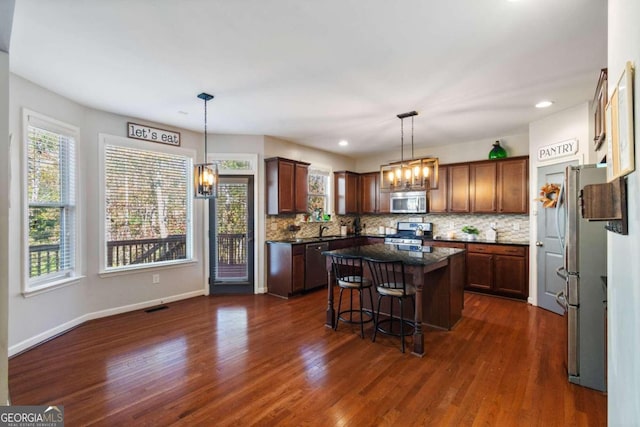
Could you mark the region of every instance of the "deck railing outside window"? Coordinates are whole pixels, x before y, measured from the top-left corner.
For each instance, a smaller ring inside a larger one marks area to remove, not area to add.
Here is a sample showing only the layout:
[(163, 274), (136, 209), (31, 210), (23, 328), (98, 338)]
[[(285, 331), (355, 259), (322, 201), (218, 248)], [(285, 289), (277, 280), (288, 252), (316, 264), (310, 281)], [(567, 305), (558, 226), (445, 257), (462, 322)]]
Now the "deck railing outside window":
[[(110, 267), (182, 259), (186, 258), (186, 235), (175, 235), (162, 239), (144, 239), (113, 241), (107, 242), (107, 266)], [(59, 271), (60, 265), (60, 245), (38, 245), (30, 247), (30, 277)], [(246, 234), (220, 234), (217, 239), (218, 247), (218, 264), (238, 265), (246, 263)]]

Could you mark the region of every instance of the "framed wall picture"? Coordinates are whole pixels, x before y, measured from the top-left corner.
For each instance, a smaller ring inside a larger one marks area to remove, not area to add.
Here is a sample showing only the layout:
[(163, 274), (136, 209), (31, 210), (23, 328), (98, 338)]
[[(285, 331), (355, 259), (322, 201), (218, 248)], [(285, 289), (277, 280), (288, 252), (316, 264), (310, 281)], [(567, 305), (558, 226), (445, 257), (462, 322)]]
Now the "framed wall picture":
[(612, 141), (612, 164), (613, 178), (626, 175), (635, 170), (634, 129), (633, 104), (633, 68), (631, 62), (627, 62), (624, 70), (617, 84), (610, 101), (612, 108), (612, 116), (611, 114), (613, 136)]
[(606, 106), (604, 114), (605, 120), (605, 125), (607, 130), (605, 138), (607, 153), (606, 152), (607, 175), (607, 182), (613, 181), (615, 174), (613, 168), (613, 143), (612, 120), (612, 105), (610, 101)]
[(594, 107), (594, 148), (597, 152), (605, 140), (608, 129), (606, 125), (605, 110), (607, 103), (607, 69), (605, 68), (601, 70), (598, 82), (593, 103)]

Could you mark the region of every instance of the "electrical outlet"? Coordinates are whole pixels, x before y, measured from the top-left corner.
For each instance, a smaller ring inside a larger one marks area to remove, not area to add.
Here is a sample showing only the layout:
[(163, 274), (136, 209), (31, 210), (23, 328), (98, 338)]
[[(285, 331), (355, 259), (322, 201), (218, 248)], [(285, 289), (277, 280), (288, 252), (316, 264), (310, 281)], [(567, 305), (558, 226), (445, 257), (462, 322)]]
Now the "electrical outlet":
[(160, 283), (160, 275), (158, 274), (153, 274), (152, 277), (152, 282), (153, 284), (157, 284)]
[(515, 231), (519, 231), (520, 229), (520, 224), (518, 223), (514, 223), (513, 226), (513, 230)]
[(450, 221), (449, 224), (449, 229), (454, 229), (455, 227), (455, 223), (452, 221)]

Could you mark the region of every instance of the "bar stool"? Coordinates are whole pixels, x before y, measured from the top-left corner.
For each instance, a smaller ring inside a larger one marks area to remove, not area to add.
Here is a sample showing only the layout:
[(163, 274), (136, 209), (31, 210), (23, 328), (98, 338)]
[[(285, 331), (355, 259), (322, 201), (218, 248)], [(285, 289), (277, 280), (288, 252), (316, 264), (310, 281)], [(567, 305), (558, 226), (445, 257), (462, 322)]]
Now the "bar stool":
[[(400, 261), (377, 261), (367, 260), (378, 295), (377, 310), (374, 319), (375, 326), (372, 341), (375, 342), (377, 331), (389, 335), (401, 337), (401, 347), (403, 354), (405, 351), (405, 341), (404, 336), (412, 334), (415, 327), (414, 322), (404, 318), (403, 306), (403, 302), (406, 298), (411, 300), (415, 312), (415, 301), (416, 287), (405, 282), (404, 264)], [(390, 309), (389, 318), (380, 320), (380, 312), (381, 302), (383, 297), (389, 297), (390, 301)], [(400, 316), (399, 331), (394, 331), (394, 323), (393, 308), (395, 299), (399, 302)], [(388, 329), (382, 327), (388, 323), (389, 325)], [(405, 326), (409, 328), (407, 332)]]
[[(334, 330), (337, 330), (339, 321), (352, 324), (359, 323), (360, 325), (361, 338), (364, 338), (364, 324), (373, 321), (373, 306), (372, 285), (371, 281), (363, 276), (363, 263), (361, 258), (357, 258), (338, 255), (331, 255), (333, 273), (340, 289), (337, 313), (337, 318), (335, 323)], [(341, 310), (343, 293), (344, 289), (349, 290), (350, 296), (350, 302), (349, 309)], [(365, 310), (363, 303), (363, 291), (368, 289), (371, 305), (371, 310)], [(354, 309), (353, 304), (353, 292), (358, 291), (359, 301), (359, 307)], [(358, 317), (354, 320), (354, 313), (358, 313)], [(364, 317), (368, 315), (369, 319), (365, 320)]]

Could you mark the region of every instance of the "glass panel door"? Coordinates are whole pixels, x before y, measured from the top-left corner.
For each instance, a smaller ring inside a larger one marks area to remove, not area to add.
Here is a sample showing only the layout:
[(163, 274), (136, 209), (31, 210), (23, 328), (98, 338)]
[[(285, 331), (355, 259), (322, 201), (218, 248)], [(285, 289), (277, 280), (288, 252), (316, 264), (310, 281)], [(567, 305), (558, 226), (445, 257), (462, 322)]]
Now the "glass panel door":
[(222, 175), (219, 182), (218, 197), (209, 201), (210, 251), (210, 293), (254, 293), (254, 235), (253, 176), (226, 176)]

